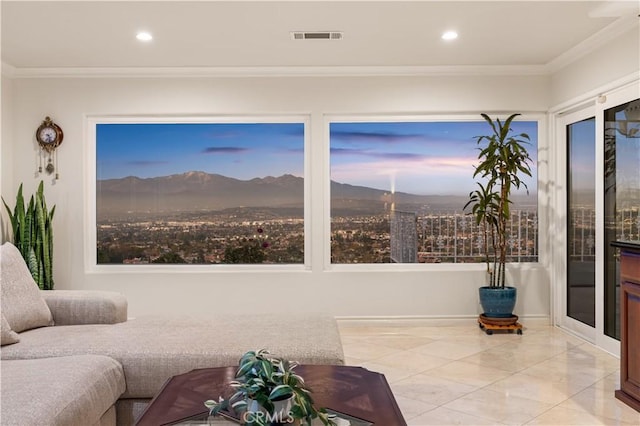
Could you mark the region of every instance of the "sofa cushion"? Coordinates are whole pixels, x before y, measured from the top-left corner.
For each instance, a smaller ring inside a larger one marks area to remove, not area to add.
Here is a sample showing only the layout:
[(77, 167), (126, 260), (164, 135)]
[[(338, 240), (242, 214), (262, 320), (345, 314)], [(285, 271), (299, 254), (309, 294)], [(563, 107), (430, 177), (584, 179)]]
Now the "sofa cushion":
[(19, 251), (13, 244), (6, 242), (0, 248), (1, 310), (12, 330), (18, 333), (34, 328), (53, 325), (52, 315), (47, 305), (41, 296), (40, 291)]
[(47, 304), (53, 316), (54, 321), (56, 325), (104, 324), (112, 324), (127, 321), (127, 300), (122, 294), (106, 291), (84, 290), (41, 290), (40, 293)]
[(18, 334), (11, 329), (3, 313), (1, 316), (1, 328), (0, 345), (2, 346), (20, 342)]
[(105, 356), (84, 356), (77, 356), (11, 361), (4, 360), (0, 363), (2, 378), (1, 386), (2, 396), (1, 413), (2, 425), (24, 425), (79, 426), (99, 424), (103, 416), (115, 403), (125, 389), (125, 381), (122, 367), (117, 361)]
[(206, 319), (159, 317), (143, 317), (112, 325), (86, 325), (58, 326), (34, 329), (20, 334), (21, 344), (4, 347), (1, 353), (2, 359), (14, 359), (37, 358), (78, 354), (102, 354), (114, 358), (122, 364), (127, 382), (127, 389), (123, 398), (151, 398), (157, 393), (168, 378), (198, 368), (237, 365), (239, 358), (247, 351), (265, 348), (275, 355), (308, 364), (344, 364), (344, 357), (335, 318), (322, 314), (277, 314), (255, 315), (243, 314), (239, 315), (215, 315)]

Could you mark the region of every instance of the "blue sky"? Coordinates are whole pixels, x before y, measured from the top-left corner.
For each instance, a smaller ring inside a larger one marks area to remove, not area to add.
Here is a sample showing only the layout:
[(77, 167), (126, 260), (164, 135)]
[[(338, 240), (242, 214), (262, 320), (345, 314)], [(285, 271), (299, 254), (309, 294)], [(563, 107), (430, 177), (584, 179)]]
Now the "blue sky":
[[(300, 123), (212, 123), (208, 124), (190, 123), (169, 124), (155, 123), (151, 124), (97, 124), (97, 178), (104, 179), (137, 176), (143, 178), (197, 171), (219, 174), (244, 180), (260, 177), (290, 174), (302, 177), (304, 173), (304, 126)], [(471, 177), (478, 152), (474, 136), (489, 133), (485, 121), (450, 122), (396, 122), (332, 123), (330, 127), (331, 137), (331, 179), (343, 183), (418, 194), (466, 194), (475, 188)], [(532, 143), (529, 150), (535, 165), (537, 145), (537, 122), (512, 122), (513, 132), (529, 134)], [(526, 182), (531, 193), (536, 191), (536, 174)]]

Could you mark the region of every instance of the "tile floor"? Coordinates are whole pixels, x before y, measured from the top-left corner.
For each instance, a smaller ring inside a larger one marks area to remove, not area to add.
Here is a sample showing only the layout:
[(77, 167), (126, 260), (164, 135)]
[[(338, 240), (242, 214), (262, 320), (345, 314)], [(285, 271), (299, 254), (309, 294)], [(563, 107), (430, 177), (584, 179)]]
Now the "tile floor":
[(640, 414), (614, 398), (614, 390), (619, 388), (619, 359), (557, 328), (542, 325), (526, 327), (522, 336), (514, 334), (495, 334), (487, 337), (473, 321), (468, 324), (445, 327), (341, 324), (340, 329), (347, 365), (361, 365), (370, 370), (384, 373), (408, 424), (417, 426), (424, 425), (640, 425)]

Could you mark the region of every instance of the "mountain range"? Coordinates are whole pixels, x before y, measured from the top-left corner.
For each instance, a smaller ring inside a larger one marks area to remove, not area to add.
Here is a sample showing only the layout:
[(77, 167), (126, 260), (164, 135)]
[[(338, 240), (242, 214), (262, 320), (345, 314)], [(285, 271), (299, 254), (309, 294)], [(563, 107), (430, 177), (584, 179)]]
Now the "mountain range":
[[(99, 215), (103, 218), (111, 214), (128, 212), (141, 213), (153, 211), (176, 212), (214, 210), (220, 210), (237, 207), (302, 208), (304, 201), (304, 182), (303, 178), (287, 174), (277, 177), (268, 177), (243, 180), (197, 171), (193, 171), (180, 174), (149, 178), (141, 178), (133, 176), (116, 179), (97, 180), (97, 204)], [(337, 209), (347, 213), (377, 213), (393, 200), (388, 191), (368, 187), (345, 184), (331, 181), (331, 202), (334, 215)], [(398, 192), (393, 195), (396, 205), (407, 208), (427, 205), (432, 209), (460, 210), (467, 201), (467, 196), (451, 195), (427, 196)]]

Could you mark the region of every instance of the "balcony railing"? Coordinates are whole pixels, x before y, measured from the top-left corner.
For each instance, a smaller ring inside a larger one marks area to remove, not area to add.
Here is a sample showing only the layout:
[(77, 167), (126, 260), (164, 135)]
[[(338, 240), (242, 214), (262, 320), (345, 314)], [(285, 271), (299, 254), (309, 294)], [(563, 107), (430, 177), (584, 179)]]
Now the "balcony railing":
[[(484, 232), (481, 226), (477, 225), (474, 218), (462, 212), (453, 211), (451, 212), (433, 212), (416, 217), (416, 221), (418, 237), (418, 262), (438, 263), (443, 262), (463, 263), (484, 261)], [(536, 211), (514, 210), (508, 223), (509, 233), (507, 237), (508, 245), (507, 262), (538, 262), (538, 219)]]

